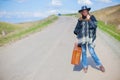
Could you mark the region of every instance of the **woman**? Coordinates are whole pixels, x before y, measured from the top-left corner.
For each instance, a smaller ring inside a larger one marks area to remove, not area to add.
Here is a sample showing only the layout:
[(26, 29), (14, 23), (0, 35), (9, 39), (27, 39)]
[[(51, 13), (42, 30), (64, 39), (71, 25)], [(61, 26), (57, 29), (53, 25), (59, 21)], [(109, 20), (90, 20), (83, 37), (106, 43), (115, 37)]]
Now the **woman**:
[(96, 38), (96, 34), (97, 22), (96, 18), (92, 15), (89, 14), (89, 12), (91, 8), (87, 8), (87, 6), (83, 6), (82, 6), (80, 11), (79, 9), (79, 13), (83, 16), (82, 17), (78, 19), (78, 22), (74, 31), (74, 34), (76, 34), (78, 39), (78, 47), (79, 45), (82, 49), (82, 63), (84, 72), (87, 73), (88, 67), (87, 60), (87, 56), (86, 54), (87, 50), (86, 48), (88, 47), (90, 53), (94, 61), (99, 69), (103, 72), (105, 72), (105, 70), (99, 59), (96, 54), (94, 50), (94, 42)]

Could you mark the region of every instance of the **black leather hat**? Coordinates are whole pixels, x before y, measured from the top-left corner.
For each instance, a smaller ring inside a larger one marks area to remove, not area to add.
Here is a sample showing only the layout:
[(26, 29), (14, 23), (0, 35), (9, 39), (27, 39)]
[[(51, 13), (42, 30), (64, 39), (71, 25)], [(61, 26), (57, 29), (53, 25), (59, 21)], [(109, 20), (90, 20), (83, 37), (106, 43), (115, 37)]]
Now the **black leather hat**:
[(81, 10), (78, 11), (79, 13), (84, 10), (86, 10), (90, 11), (92, 9), (87, 7), (88, 6), (83, 6), (82, 5)]

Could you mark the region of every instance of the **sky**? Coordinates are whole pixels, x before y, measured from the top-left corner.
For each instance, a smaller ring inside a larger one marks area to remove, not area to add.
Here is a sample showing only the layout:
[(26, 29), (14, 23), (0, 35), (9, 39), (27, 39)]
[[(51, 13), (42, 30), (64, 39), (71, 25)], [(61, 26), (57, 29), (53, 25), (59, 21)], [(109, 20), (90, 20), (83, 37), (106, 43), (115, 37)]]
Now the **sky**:
[(40, 20), (49, 16), (49, 15), (61, 13), (63, 14), (70, 13), (77, 13), (81, 8), (81, 6), (86, 5), (89, 7), (91, 7), (91, 11), (93, 11), (106, 7), (115, 5), (120, 4), (120, 0), (0, 0), (0, 21), (8, 22), (13, 23), (27, 22), (31, 21)]

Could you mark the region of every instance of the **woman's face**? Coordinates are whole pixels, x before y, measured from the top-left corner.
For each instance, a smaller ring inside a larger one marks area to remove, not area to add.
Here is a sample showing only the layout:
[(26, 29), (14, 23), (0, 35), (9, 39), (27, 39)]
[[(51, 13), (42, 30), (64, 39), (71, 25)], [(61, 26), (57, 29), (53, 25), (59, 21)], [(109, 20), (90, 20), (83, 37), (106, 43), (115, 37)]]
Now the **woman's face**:
[(84, 16), (87, 16), (88, 14), (88, 10), (84, 10), (80, 13)]

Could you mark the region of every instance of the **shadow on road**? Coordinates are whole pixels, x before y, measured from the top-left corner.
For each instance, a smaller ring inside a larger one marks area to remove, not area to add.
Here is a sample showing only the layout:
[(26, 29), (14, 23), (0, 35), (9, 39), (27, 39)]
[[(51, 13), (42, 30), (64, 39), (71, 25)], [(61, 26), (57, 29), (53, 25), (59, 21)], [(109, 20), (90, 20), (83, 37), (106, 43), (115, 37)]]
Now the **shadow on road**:
[(81, 71), (83, 67), (81, 62), (79, 65), (75, 65), (73, 68), (73, 71)]
[[(96, 67), (95, 63), (91, 57), (89, 57), (87, 58), (88, 62), (88, 68), (90, 66), (95, 69), (98, 70), (100, 70)], [(81, 71), (83, 67), (82, 65), (82, 61), (79, 65), (75, 65), (73, 68), (73, 71)]]

